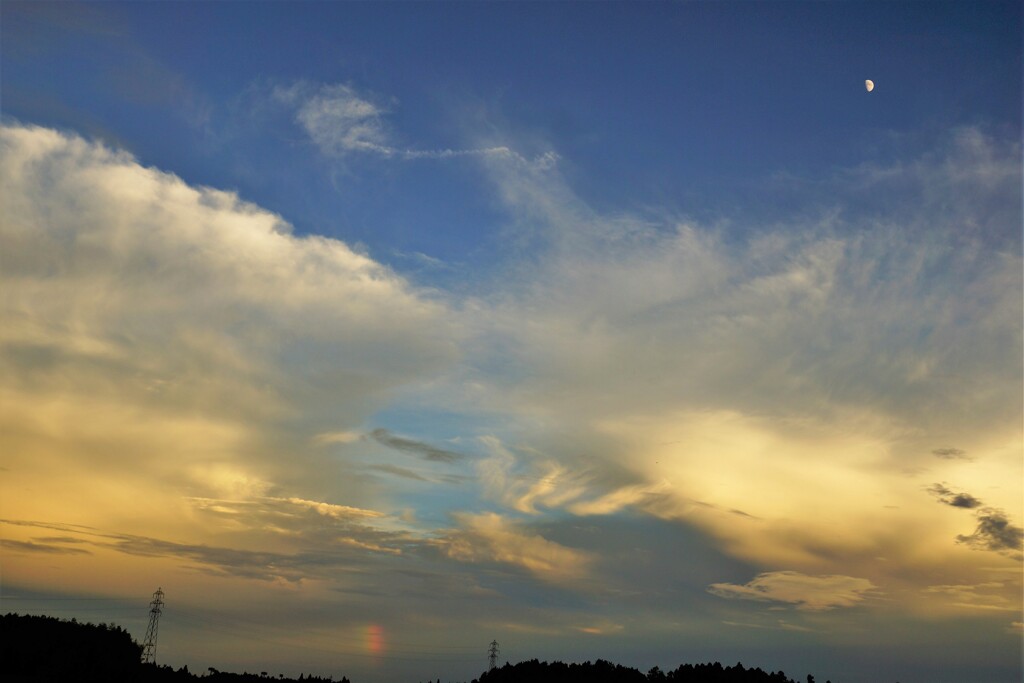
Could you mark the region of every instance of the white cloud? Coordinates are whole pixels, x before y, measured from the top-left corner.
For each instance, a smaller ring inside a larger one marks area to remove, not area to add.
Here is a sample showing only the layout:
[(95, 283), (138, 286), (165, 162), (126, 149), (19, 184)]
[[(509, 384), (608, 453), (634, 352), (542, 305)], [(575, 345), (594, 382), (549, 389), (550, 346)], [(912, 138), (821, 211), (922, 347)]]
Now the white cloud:
[[(342, 84), (325, 84), (318, 87), (308, 83), (300, 82), (288, 87), (277, 86), (272, 92), (275, 99), (296, 108), (295, 119), (322, 153), (329, 156), (343, 157), (353, 153), (370, 153), (407, 160), (424, 159), (445, 159), (471, 156), (493, 156), (526, 161), (507, 146), (497, 146), (470, 148), (414, 149), (396, 147), (383, 121), (388, 109), (372, 102), (350, 86)], [(550, 153), (538, 158), (537, 165), (551, 165), (555, 160)]]
[[(351, 152), (368, 151), (390, 156), (395, 153), (394, 149), (386, 145), (387, 137), (383, 127), (382, 117), (385, 112), (381, 108), (356, 94), (353, 89), (345, 85), (337, 84), (324, 86), (314, 93), (300, 101), (296, 115), (296, 119), (314, 142), (326, 153), (341, 155)], [(281, 97), (286, 97), (292, 93), (285, 90)]]
[[(536, 262), (524, 263), (498, 308), (500, 332), (516, 342), (508, 345), (533, 372), (516, 374), (514, 401), (538, 397), (541, 406), (620, 413), (668, 403), (745, 409), (777, 414), (791, 409), (818, 415), (836, 405), (851, 405), (915, 420), (927, 419), (937, 407), (958, 415), (967, 391), (1004, 416), (1016, 412), (1005, 400), (1017, 395), (1003, 368), (1019, 368), (1019, 241), (1012, 223), (995, 221), (982, 233), (963, 229), (1019, 208), (1018, 148), (991, 139), (960, 135), (971, 140), (967, 148), (955, 141), (943, 156), (896, 169), (905, 190), (889, 221), (858, 213), (857, 203), (872, 192), (886, 191), (875, 170), (859, 172), (860, 190), (845, 176), (825, 189), (821, 213), (783, 225), (743, 225), (713, 229), (684, 219), (648, 220), (626, 214), (612, 217), (596, 214), (556, 174), (533, 172), (495, 161), (489, 166), (510, 208), (538, 226), (547, 245)], [(946, 197), (965, 197), (951, 217)], [(570, 407), (557, 391), (574, 390)]]
[[(761, 566), (788, 566), (816, 576), (854, 574), (875, 585), (900, 584), (935, 563), (974, 567), (989, 560), (968, 557), (953, 541), (962, 528), (933, 510), (920, 488), (952, 467), (972, 490), (991, 490), (1008, 510), (1021, 510), (1021, 260), (1019, 254), (1020, 167), (1018, 143), (960, 132), (938, 151), (887, 170), (862, 169), (819, 182), (820, 212), (813, 212), (814, 197), (800, 197), (808, 211), (788, 223), (707, 226), (685, 219), (603, 215), (589, 207), (556, 173), (491, 162), (492, 177), (523, 230), (517, 235), (537, 250), (502, 276), (506, 284), (477, 323), (474, 364), (472, 408), (507, 416), (506, 447), (479, 465), (490, 497), (519, 512), (537, 514), (552, 507), (582, 515), (631, 507), (708, 530), (726, 552)], [(932, 452), (950, 443), (974, 459), (936, 459)]]
[(708, 587), (708, 592), (723, 598), (795, 604), (798, 609), (811, 611), (828, 610), (839, 607), (850, 607), (862, 602), (875, 587), (868, 579), (840, 575), (810, 576), (794, 571), (764, 572), (745, 584), (715, 583)]
[[(820, 574), (856, 570), (880, 582), (885, 570), (872, 561), (876, 556), (961, 557), (953, 541), (958, 529), (938, 516), (909, 472), (929, 467), (932, 482), (948, 469), (972, 465), (971, 489), (994, 487), (1012, 519), (1020, 508), (1021, 300), (1019, 143), (960, 130), (918, 160), (886, 168), (862, 168), (811, 183), (815, 196), (801, 196), (805, 212), (786, 223), (765, 224), (738, 218), (712, 227), (684, 218), (600, 214), (556, 173), (491, 160), (487, 166), (529, 249), (525, 258), (503, 271), (501, 291), (473, 309), (472, 384), (463, 408), (506, 417), (502, 442), (518, 446), (481, 464), (481, 478), (492, 498), (527, 514), (554, 507), (584, 514), (625, 505), (698, 525), (718, 537), (729, 552), (764, 566), (786, 566)], [(932, 452), (950, 443), (975, 459), (936, 459)], [(913, 549), (896, 545), (895, 538), (912, 539)]]
[[(394, 518), (361, 513), (384, 508), (370, 471), (389, 472), (421, 487), (428, 478), (385, 462), (347, 470), (342, 458), (367, 446), (365, 420), (397, 390), (422, 385), (431, 405), (484, 421), (496, 436), (479, 439), (489, 457), (474, 461), (484, 497), (521, 514), (607, 515), (629, 508), (698, 526), (718, 539), (720, 549), (761, 566), (801, 569), (763, 574), (748, 584), (713, 584), (717, 596), (793, 604), (807, 611), (857, 604), (887, 578), (883, 554), (910, 574), (953, 558), (961, 566), (997, 560), (956, 545), (957, 519), (947, 523), (921, 486), (949, 478), (941, 468), (960, 468), (956, 481), (1014, 513), (1019, 508), (1020, 318), (1021, 261), (1013, 240), (997, 230), (1014, 172), (993, 140), (937, 161), (892, 171), (923, 187), (891, 221), (830, 210), (792, 225), (713, 229), (685, 220), (600, 216), (569, 190), (552, 167), (487, 156), (503, 197), (540, 234), (541, 251), (503, 271), (495, 295), (452, 308), (337, 240), (294, 236), (284, 219), (218, 190), (196, 187), (77, 137), (15, 125), (2, 135), (3, 266), (0, 362), (6, 378), (0, 427), (13, 500), (27, 517), (99, 523), (120, 509), (134, 512), (116, 528), (130, 532), (158, 519), (166, 532), (193, 523), (198, 540), (227, 528), (243, 543), (318, 541), (392, 556), (409, 547)], [(505, 564), (560, 586), (580, 586), (599, 558), (556, 542), (499, 514), (459, 513), (437, 543), (445, 557), (469, 564)], [(281, 93), (324, 153), (400, 155), (381, 122), (387, 111), (350, 89), (310, 89)], [(42, 497), (23, 494), (57, 469), (69, 473)], [(952, 219), (931, 188), (935, 182), (959, 200)], [(429, 445), (400, 437), (384, 440), (429, 457)], [(934, 457), (951, 443), (974, 459)], [(880, 175), (861, 170), (865, 191), (878, 187)], [(933, 469), (922, 483), (904, 472), (924, 465)]]
[(348, 496), (362, 497), (357, 482), (329, 475), (340, 466), (309, 441), (344, 442), (394, 390), (433, 376), (458, 358), (457, 328), (443, 303), (422, 294), (385, 267), (334, 239), (294, 236), (285, 220), (228, 192), (190, 185), (170, 174), (142, 166), (130, 156), (55, 130), (7, 125), (0, 132), (0, 202), (5, 207), (0, 232), (4, 247), (1, 286), (0, 366), (4, 375), (4, 449), (23, 486), (54, 468), (70, 476), (48, 488), (53, 495), (24, 499), (23, 514), (51, 518), (73, 508), (82, 519), (114, 511), (130, 491), (149, 490), (148, 478), (161, 482), (138, 518), (174, 508), (174, 495), (223, 497), (273, 495), (285, 481)]

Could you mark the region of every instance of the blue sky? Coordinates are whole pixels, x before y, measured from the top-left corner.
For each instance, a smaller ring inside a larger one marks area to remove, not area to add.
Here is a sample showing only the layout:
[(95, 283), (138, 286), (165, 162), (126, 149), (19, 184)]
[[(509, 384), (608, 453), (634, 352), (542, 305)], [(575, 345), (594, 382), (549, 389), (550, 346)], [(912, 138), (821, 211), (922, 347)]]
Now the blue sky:
[[(319, 4), (299, 13), (282, 3), (227, 6), (197, 4), (148, 6), (129, 3), (21, 13), (12, 5), (4, 79), (6, 107), (42, 123), (70, 127), (125, 145), (145, 163), (165, 163), (191, 182), (228, 187), (288, 217), (299, 232), (327, 233), (379, 249), (438, 249), (440, 257), (460, 255), (480, 244), (481, 228), (501, 221), (481, 186), (446, 201), (475, 175), (467, 165), (422, 162), (401, 168), (363, 158), (358, 172), (310, 157), (307, 141), (285, 126), (289, 112), (265, 110), (265, 90), (298, 82), (349, 84), (384, 110), (382, 124), (397, 145), (420, 149), (461, 147), (481, 138), (518, 142), (529, 155), (557, 149), (577, 193), (601, 210), (614, 212), (652, 205), (690, 212), (736, 212), (736, 191), (782, 170), (808, 177), (893, 154), (891, 132), (928, 134), (959, 125), (1018, 126), (1019, 99), (1013, 87), (1015, 28), (1002, 5), (859, 3), (789, 6), (781, 4), (526, 5), (434, 5)], [(873, 74), (879, 86), (869, 99), (857, 85)]]
[(836, 681), (1007, 681), (1020, 679), (1022, 506), (1021, 11), (1017, 3), (4, 3), (2, 7), (2, 365), (3, 609), (120, 621), (141, 637), (148, 595), (159, 585), (168, 593), (158, 661), (191, 667), (344, 674), (358, 681), (471, 680), (495, 638), (508, 659), (612, 659), (643, 668), (717, 659)]

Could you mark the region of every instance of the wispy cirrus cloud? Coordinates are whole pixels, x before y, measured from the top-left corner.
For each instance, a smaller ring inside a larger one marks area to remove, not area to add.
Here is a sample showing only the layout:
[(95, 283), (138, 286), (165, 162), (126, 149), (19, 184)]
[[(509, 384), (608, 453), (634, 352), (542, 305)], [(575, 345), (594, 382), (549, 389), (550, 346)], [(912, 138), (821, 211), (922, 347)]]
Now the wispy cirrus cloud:
[[(515, 416), (523, 428), (500, 437), (503, 450), (493, 447), (478, 471), (489, 497), (520, 513), (633, 509), (702, 525), (741, 557), (762, 564), (837, 575), (850, 569), (835, 558), (859, 556), (858, 570), (879, 584), (870, 548), (902, 533), (924, 546), (942, 545), (946, 531), (922, 521), (936, 515), (916, 494), (928, 481), (908, 483), (908, 471), (952, 466), (973, 457), (1012, 464), (1020, 452), (1020, 239), (1014, 218), (1020, 206), (1020, 142), (974, 129), (952, 130), (919, 158), (852, 169), (801, 187), (802, 214), (769, 224), (742, 212), (711, 226), (681, 214), (600, 211), (573, 190), (557, 170), (524, 169), (487, 159), (486, 167), (529, 247), (489, 309), (469, 352), (474, 367), (494, 368), (477, 385), (472, 408)], [(976, 498), (953, 494), (948, 501), (969, 510)], [(869, 489), (884, 499), (867, 502)]]
[(481, 156), (518, 157), (508, 146), (450, 149), (413, 149), (396, 147), (391, 141), (392, 136), (388, 131), (384, 120), (389, 110), (350, 86), (343, 84), (325, 84), (318, 87), (303, 81), (287, 87), (276, 86), (272, 91), (275, 99), (295, 108), (295, 119), (322, 153), (329, 156), (341, 157), (358, 153), (368, 153), (390, 158), (409, 160)]
[(595, 559), (590, 553), (572, 548), (550, 540), (496, 513), (484, 513), (480, 514), (461, 513), (454, 515), (459, 527), (448, 532), (437, 544), (449, 558), (465, 562), (492, 562), (514, 566), (525, 570), (539, 579), (556, 584), (581, 586), (580, 581), (588, 577), (590, 568)]

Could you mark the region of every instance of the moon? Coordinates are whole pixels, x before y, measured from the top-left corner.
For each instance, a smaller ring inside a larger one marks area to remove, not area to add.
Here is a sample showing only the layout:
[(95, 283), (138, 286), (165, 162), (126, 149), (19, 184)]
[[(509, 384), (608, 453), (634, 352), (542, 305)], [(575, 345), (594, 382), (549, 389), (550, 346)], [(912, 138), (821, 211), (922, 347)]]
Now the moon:
[(871, 92), (874, 88), (874, 82), (871, 80), (865, 80), (865, 85), (867, 92)]

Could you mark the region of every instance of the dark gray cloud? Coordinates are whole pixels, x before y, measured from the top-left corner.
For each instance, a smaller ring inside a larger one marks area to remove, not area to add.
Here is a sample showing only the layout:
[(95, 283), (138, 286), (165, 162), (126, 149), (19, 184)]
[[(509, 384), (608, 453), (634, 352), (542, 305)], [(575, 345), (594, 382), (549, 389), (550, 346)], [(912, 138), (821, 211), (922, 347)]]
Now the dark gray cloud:
[(459, 453), (435, 447), (425, 443), (401, 437), (396, 436), (386, 429), (378, 428), (371, 432), (372, 438), (381, 444), (395, 450), (420, 456), (427, 460), (439, 462), (452, 463), (462, 460), (465, 456)]
[(953, 507), (976, 510), (977, 527), (971, 535), (957, 535), (957, 542), (981, 550), (1018, 554), (1024, 544), (1024, 529), (1011, 524), (1005, 512), (997, 508), (983, 507), (982, 501), (965, 492), (956, 493), (944, 485), (936, 483), (928, 488), (929, 493), (937, 497), (940, 502)]
[(944, 459), (953, 459), (974, 460), (963, 450), (958, 448), (948, 447), (941, 448), (937, 448), (931, 451), (934, 456)]
[(976, 513), (978, 523), (974, 533), (967, 535), (957, 535), (957, 542), (964, 544), (976, 549), (1000, 552), (1019, 552), (1024, 546), (1024, 529), (1011, 524), (1004, 511), (994, 508), (985, 507)]
[(386, 464), (380, 465), (372, 465), (367, 467), (367, 469), (386, 473), (408, 479), (425, 482), (431, 481), (431, 480), (409, 469)]
[(213, 546), (177, 543), (154, 538), (125, 535), (111, 545), (116, 550), (126, 554), (147, 557), (172, 557), (197, 563), (200, 571), (216, 575), (224, 575), (268, 581), (283, 580), (294, 583), (310, 578), (336, 577), (343, 572), (357, 572), (367, 565), (365, 554), (355, 549), (344, 546), (326, 549), (322, 551), (304, 550), (293, 553), (268, 552), (244, 550)]
[(955, 507), (967, 509), (973, 509), (982, 506), (982, 501), (965, 492), (957, 493), (940, 484), (933, 484), (928, 490), (930, 493), (938, 498), (940, 502)]
[[(292, 538), (293, 551), (256, 551), (201, 544), (179, 543), (146, 536), (91, 530), (85, 527), (23, 520), (0, 520), (0, 523), (56, 530), (81, 535), (75, 542), (101, 549), (111, 549), (128, 555), (176, 558), (193, 564), (196, 570), (216, 575), (295, 582), (308, 578), (320, 578), (362, 573), (390, 557), (417, 550), (421, 542), (404, 532), (379, 529), (358, 521), (375, 518), (367, 511), (294, 499), (267, 499), (253, 502), (198, 500), (196, 505), (198, 514), (225, 514), (251, 529), (277, 528)], [(23, 541), (2, 540), (2, 547), (21, 551), (59, 554), (91, 554), (89, 550)]]
[(38, 537), (31, 539), (35, 542), (53, 544), (70, 544), (85, 543), (82, 539), (75, 538), (67, 536), (49, 536), (45, 537)]
[(93, 554), (89, 551), (81, 548), (70, 548), (62, 546), (43, 543), (38, 543), (31, 541), (21, 541), (5, 539), (0, 539), (0, 546), (6, 550), (16, 552), (20, 551), (25, 552), (70, 555), (84, 555)]

